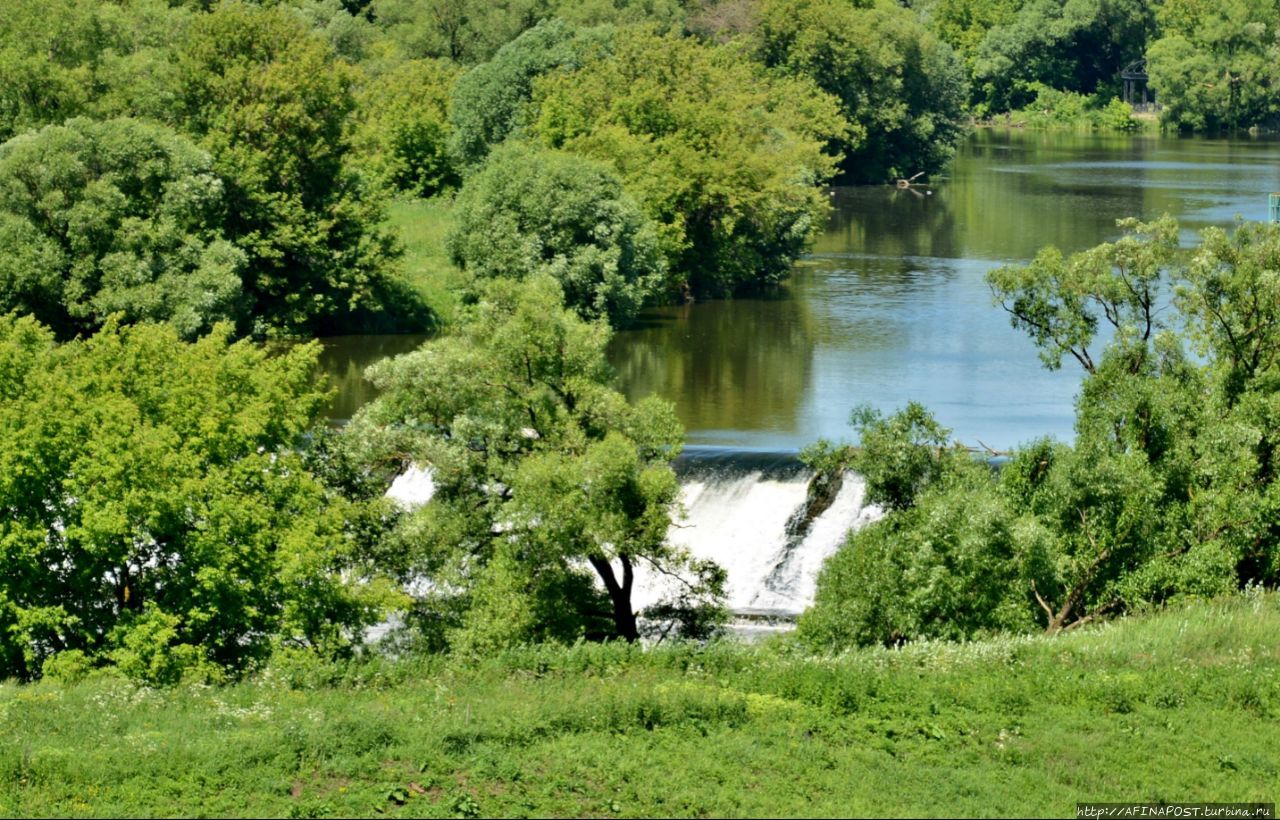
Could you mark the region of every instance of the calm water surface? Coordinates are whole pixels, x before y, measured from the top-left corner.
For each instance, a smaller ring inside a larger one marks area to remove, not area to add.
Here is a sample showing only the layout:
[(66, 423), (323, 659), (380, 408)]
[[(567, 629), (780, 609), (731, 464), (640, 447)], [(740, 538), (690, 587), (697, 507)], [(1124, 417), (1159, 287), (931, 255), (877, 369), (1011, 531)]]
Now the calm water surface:
[[(1272, 141), (1220, 141), (1151, 137), (1111, 137), (980, 130), (944, 174), (917, 192), (877, 186), (833, 190), (831, 225), (777, 295), (661, 308), (645, 313), (639, 326), (617, 334), (609, 352), (624, 391), (634, 399), (654, 392), (675, 402), (691, 444), (769, 450), (798, 448), (820, 436), (844, 437), (850, 408), (864, 402), (888, 411), (914, 399), (925, 404), (962, 440), (1002, 448), (1043, 435), (1071, 438), (1072, 404), (1081, 374), (1070, 365), (1052, 374), (1042, 368), (1030, 341), (1010, 327), (1005, 313), (993, 304), (983, 275), (996, 265), (1029, 260), (1043, 244), (1073, 252), (1116, 237), (1119, 217), (1173, 215), (1182, 221), (1188, 243), (1202, 227), (1266, 217), (1266, 193), (1280, 189), (1280, 143)], [(412, 349), (422, 337), (365, 336), (326, 340), (325, 366), (340, 387), (334, 417), (345, 418), (373, 395), (359, 370), (375, 359)]]
[(1053, 373), (1044, 370), (1029, 340), (1011, 328), (1006, 314), (993, 303), (983, 275), (994, 266), (1029, 260), (1043, 244), (1073, 252), (1118, 236), (1115, 221), (1126, 216), (1155, 217), (1167, 212), (1181, 220), (1188, 243), (1206, 225), (1229, 225), (1235, 218), (1266, 219), (1266, 193), (1280, 189), (1280, 143), (1088, 136), (983, 130), (975, 134), (946, 173), (924, 192), (867, 186), (834, 190), (832, 223), (777, 298), (716, 302), (658, 309), (645, 314), (642, 326), (617, 335), (610, 356), (630, 397), (656, 393), (675, 401), (691, 444), (770, 449), (800, 447), (820, 436), (845, 437), (850, 407), (865, 402), (889, 412), (913, 399), (927, 405), (963, 441), (1003, 448), (1043, 435), (1072, 438), (1072, 405), (1081, 374), (1073, 364)]

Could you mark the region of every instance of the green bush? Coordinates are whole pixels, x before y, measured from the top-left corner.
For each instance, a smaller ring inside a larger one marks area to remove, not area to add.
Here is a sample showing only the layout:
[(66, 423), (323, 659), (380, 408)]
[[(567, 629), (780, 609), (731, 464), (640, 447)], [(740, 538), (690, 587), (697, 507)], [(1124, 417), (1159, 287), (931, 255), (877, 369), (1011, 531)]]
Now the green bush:
[(113, 318), (95, 336), (55, 346), (51, 333), (29, 318), (0, 317), (0, 560), (6, 568), (0, 579), (0, 677), (33, 678), (46, 668), (61, 674), (73, 666), (113, 664), (144, 681), (173, 682), (190, 673), (206, 679), (236, 673), (267, 657), (278, 642), (328, 654), (345, 653), (395, 596), (367, 560), (367, 542), (350, 526), (359, 504), (322, 485), (294, 451), (326, 398), (313, 385), (317, 347), (309, 344), (274, 357), (245, 342), (229, 344), (226, 325), (188, 345), (170, 327), (144, 324), (122, 329)]
[(560, 283), (566, 304), (587, 318), (606, 318), (615, 326), (627, 323), (664, 284), (665, 266), (654, 227), (624, 190), (621, 182), (609, 166), (572, 155), (517, 144), (504, 146), (493, 153), (484, 168), (468, 179), (455, 206), (456, 227), (447, 240), (454, 262), (478, 280), (504, 277), (525, 278), (542, 272), (550, 275)]
[(245, 254), (223, 236), (227, 216), (223, 182), (213, 173), (211, 157), (166, 127), (124, 119), (103, 122), (75, 119), (12, 139), (0, 147), (0, 310), (30, 313), (63, 336), (94, 330), (111, 314), (120, 313), (126, 321), (169, 321), (185, 339), (206, 332), (219, 320), (238, 320), (243, 310), (241, 276), (246, 264)]
[(658, 226), (669, 267), (695, 295), (723, 295), (780, 282), (825, 219), (829, 198), (817, 187), (833, 175), (837, 158), (825, 152), (828, 145), (843, 136), (847, 127), (836, 101), (805, 78), (781, 78), (749, 60), (740, 49), (626, 29), (613, 36), (609, 50), (593, 54), (580, 68), (545, 74), (536, 80), (530, 135), (550, 146), (612, 164), (632, 194)]

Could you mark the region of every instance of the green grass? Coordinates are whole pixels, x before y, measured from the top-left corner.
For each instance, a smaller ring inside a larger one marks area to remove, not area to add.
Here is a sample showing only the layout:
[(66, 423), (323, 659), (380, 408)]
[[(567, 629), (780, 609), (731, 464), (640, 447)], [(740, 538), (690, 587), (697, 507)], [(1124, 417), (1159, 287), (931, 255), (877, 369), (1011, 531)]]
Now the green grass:
[(13, 815), (526, 816), (911, 815), (1071, 815), (1077, 800), (1275, 800), (1280, 784), (1280, 598), (1251, 594), (1225, 602), (1201, 603), (1054, 638), (1008, 638), (966, 645), (929, 644), (827, 657), (807, 657), (785, 643), (759, 649), (734, 645), (643, 651), (622, 646), (536, 647), (472, 663), (435, 658), (376, 661), (346, 668), (281, 666), (251, 681), (221, 688), (144, 689), (113, 678), (0, 686), (0, 814)]
[(428, 200), (414, 199), (395, 200), (388, 209), (388, 222), (403, 244), (405, 252), (401, 264), (402, 275), (437, 317), (447, 324), (451, 320), (458, 303), (463, 274), (451, 261), (445, 248), (445, 238), (453, 224), (452, 201), (442, 196)]

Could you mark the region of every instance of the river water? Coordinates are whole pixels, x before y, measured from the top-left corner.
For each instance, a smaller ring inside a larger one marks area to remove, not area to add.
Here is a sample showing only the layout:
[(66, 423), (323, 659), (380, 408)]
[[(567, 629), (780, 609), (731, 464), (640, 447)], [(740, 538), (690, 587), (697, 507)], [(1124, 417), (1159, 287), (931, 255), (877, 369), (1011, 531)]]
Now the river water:
[(1280, 143), (979, 130), (945, 173), (925, 189), (907, 191), (885, 186), (835, 189), (831, 224), (779, 296), (668, 307), (645, 313), (643, 326), (617, 335), (610, 354), (629, 397), (655, 393), (675, 401), (692, 445), (778, 450), (800, 447), (820, 436), (843, 437), (851, 407), (863, 402), (888, 411), (914, 400), (924, 403), (964, 442), (1004, 448), (1044, 435), (1072, 438), (1073, 400), (1081, 375), (1074, 363), (1053, 374), (1044, 370), (1029, 340), (1009, 326), (1007, 315), (993, 303), (983, 276), (995, 266), (1029, 260), (1045, 244), (1073, 252), (1118, 236), (1116, 219), (1170, 214), (1180, 219), (1188, 243), (1206, 225), (1230, 225), (1235, 217), (1266, 219), (1268, 191), (1280, 190)]
[[(927, 405), (961, 441), (1004, 449), (1043, 435), (1072, 438), (1073, 399), (1082, 375), (1073, 363), (1054, 373), (1044, 370), (1030, 341), (1010, 327), (1006, 314), (993, 303), (983, 276), (994, 266), (1028, 261), (1045, 244), (1073, 252), (1118, 236), (1117, 218), (1172, 215), (1181, 219), (1187, 244), (1206, 226), (1266, 218), (1268, 192), (1280, 189), (1280, 142), (1106, 136), (986, 130), (973, 134), (945, 174), (918, 189), (867, 187), (834, 189), (831, 223), (785, 286), (772, 296), (666, 307), (646, 312), (637, 327), (616, 334), (609, 353), (623, 389), (632, 399), (654, 393), (674, 401), (691, 445), (678, 465), (686, 517), (670, 537), (700, 557), (714, 559), (729, 571), (729, 605), (742, 616), (762, 612), (794, 616), (810, 603), (821, 562), (843, 543), (845, 533), (875, 519), (880, 511), (864, 504), (862, 480), (851, 474), (832, 506), (799, 541), (787, 533), (787, 521), (804, 500), (809, 475), (793, 457), (796, 450), (819, 437), (846, 437), (849, 409), (862, 402), (890, 411), (913, 399)], [(369, 362), (416, 348), (421, 336), (362, 336), (327, 340), (323, 363), (340, 390), (332, 415), (342, 420), (374, 395), (359, 374)], [(428, 472), (409, 470), (390, 493), (408, 503), (426, 501), (433, 490)], [(662, 578), (639, 578), (640, 604), (660, 594)]]
[[(1090, 135), (981, 129), (970, 138), (948, 169), (925, 187), (908, 191), (884, 186), (833, 189), (831, 222), (789, 282), (774, 295), (667, 307), (646, 311), (637, 327), (618, 333), (609, 351), (623, 390), (634, 399), (654, 392), (675, 402), (691, 445), (776, 451), (797, 449), (819, 437), (844, 437), (850, 408), (862, 402), (889, 411), (912, 399), (927, 405), (964, 442), (1006, 448), (1042, 435), (1071, 438), (1072, 402), (1081, 376), (1073, 364), (1051, 374), (1043, 369), (1031, 344), (993, 303), (983, 275), (994, 266), (1027, 261), (1045, 244), (1072, 252), (1117, 237), (1116, 219), (1170, 214), (1181, 219), (1187, 243), (1206, 225), (1229, 226), (1235, 218), (1266, 219), (1268, 192), (1280, 189), (1280, 141)], [(324, 363), (341, 392), (332, 415), (344, 419), (374, 394), (359, 373), (371, 361), (415, 348), (422, 336), (364, 336), (327, 340)]]

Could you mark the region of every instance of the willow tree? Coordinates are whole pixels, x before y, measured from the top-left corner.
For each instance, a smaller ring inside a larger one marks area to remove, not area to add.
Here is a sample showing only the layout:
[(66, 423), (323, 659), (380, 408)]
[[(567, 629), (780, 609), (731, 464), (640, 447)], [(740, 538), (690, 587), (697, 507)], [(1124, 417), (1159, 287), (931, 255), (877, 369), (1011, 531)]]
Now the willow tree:
[(801, 621), (801, 635), (820, 647), (1039, 628), (1050, 634), (1187, 595), (1216, 596), (1247, 586), (1280, 584), (1280, 288), (1280, 227), (1244, 224), (1233, 233), (1209, 228), (1193, 251), (1180, 250), (1178, 225), (1168, 218), (1149, 223), (1123, 222), (1124, 237), (1069, 257), (1047, 248), (1030, 265), (1001, 268), (988, 275), (997, 300), (1009, 311), (1014, 326), (1026, 331), (1050, 369), (1074, 361), (1082, 371), (1073, 445), (1040, 440), (1017, 449), (998, 473), (945, 443), (947, 436), (916, 406), (890, 420), (861, 416), (864, 447), (852, 464), (867, 475), (870, 496), (892, 508), (884, 520), (853, 534), (821, 575), (815, 607)]
[(281, 646), (333, 655), (346, 653), (398, 596), (381, 576), (353, 522), (384, 509), (382, 500), (356, 501), (322, 483), (298, 451), (327, 396), (314, 385), (318, 344), (300, 345), (275, 357), (249, 342), (228, 343), (228, 325), (192, 343), (183, 342), (171, 326), (142, 324), (122, 328), (112, 319), (96, 335), (60, 344), (32, 318), (0, 317), (0, 602), (0, 676), (28, 679), (52, 669), (114, 664), (131, 676), (152, 682), (170, 682), (189, 674), (215, 678), (247, 670)]
[(376, 365), (368, 374), (382, 395), (358, 414), (347, 433), (368, 458), (430, 465), (435, 487), (433, 498), (407, 518), (396, 537), (414, 554), (405, 577), (429, 580), (417, 612), (438, 637), (455, 648), (476, 650), (542, 639), (610, 638), (637, 639), (641, 631), (633, 596), (640, 570), (682, 578), (678, 600), (663, 602), (663, 614), (682, 620), (687, 631), (703, 629), (716, 618), (724, 574), (714, 565), (700, 563), (668, 544), (667, 534), (678, 500), (678, 483), (669, 463), (680, 451), (683, 432), (669, 403), (652, 397), (631, 406), (613, 387), (604, 353), (610, 330), (603, 322), (586, 322), (563, 304), (560, 288), (552, 278), (540, 274), (522, 282), (496, 279), (453, 334), (427, 343), (419, 350)]
[(590, 54), (579, 68), (542, 74), (535, 81), (529, 134), (550, 146), (610, 163), (658, 228), (670, 269), (697, 295), (721, 295), (776, 283), (789, 274), (791, 264), (825, 223), (829, 197), (818, 187), (833, 175), (838, 159), (827, 150), (848, 128), (837, 101), (804, 77), (779, 77), (732, 46), (712, 47), (689, 38), (664, 37), (628, 28), (613, 36), (610, 47)]

